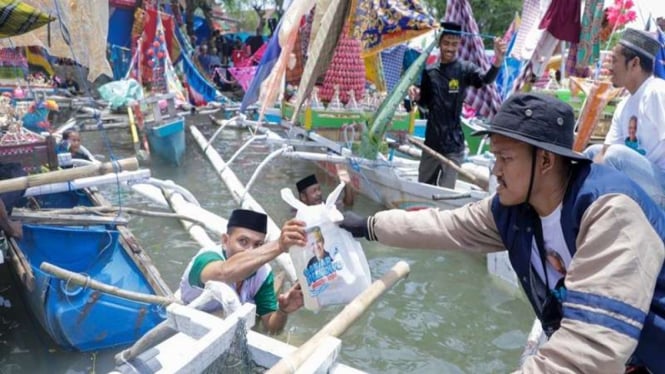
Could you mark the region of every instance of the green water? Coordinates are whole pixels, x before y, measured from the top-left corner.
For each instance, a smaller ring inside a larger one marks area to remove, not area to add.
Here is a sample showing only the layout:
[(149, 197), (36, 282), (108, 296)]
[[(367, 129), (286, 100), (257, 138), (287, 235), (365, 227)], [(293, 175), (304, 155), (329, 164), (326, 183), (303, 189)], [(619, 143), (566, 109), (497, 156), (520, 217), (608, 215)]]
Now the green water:
[[(374, 279), (378, 278), (399, 260), (408, 261), (412, 273), (381, 298), (342, 337), (340, 362), (373, 373), (507, 373), (516, 368), (533, 316), (522, 294), (507, 287), (487, 274), (482, 256), (441, 251), (405, 250), (362, 241)], [(11, 301), (11, 308), (0, 306), (0, 374), (19, 373), (104, 373), (113, 368), (112, 359), (117, 350), (92, 353), (63, 352), (53, 345), (30, 318), (26, 317), (15, 288), (8, 282), (7, 267), (0, 267), (0, 296)], [(154, 261), (169, 286), (176, 288), (181, 274), (190, 257), (199, 249), (174, 220), (131, 216), (130, 228)], [(190, 190), (204, 207), (226, 217), (236, 205), (211, 166), (189, 138), (188, 148), (183, 165), (177, 168), (153, 162), (151, 168), (153, 177), (172, 180)], [(293, 187), (294, 181), (316, 170), (312, 163), (277, 158), (262, 174), (261, 181), (252, 188), (253, 195), (280, 225), (290, 214), (290, 208), (279, 198), (279, 190), (284, 187)], [(286, 330), (276, 338), (295, 345), (303, 343), (340, 311), (342, 307), (332, 307), (316, 314), (302, 310), (291, 315)], [(128, 139), (122, 132), (111, 132), (105, 137), (97, 133), (83, 133), (84, 145), (95, 152), (108, 153), (107, 142), (117, 158), (130, 155), (130, 148), (122, 145)], [(236, 160), (233, 168), (241, 181), (247, 182), (255, 169), (271, 148), (264, 144), (253, 144)], [(222, 133), (214, 146), (227, 160), (250, 134), (229, 130)], [(124, 191), (119, 193), (116, 186), (104, 187), (104, 193), (111, 202), (141, 207), (158, 208), (144, 198)], [(370, 214), (382, 208), (366, 199), (358, 198), (354, 210), (360, 213)], [(207, 137), (213, 132), (213, 128), (200, 127)], [(325, 190), (330, 191), (333, 185), (326, 185)]]

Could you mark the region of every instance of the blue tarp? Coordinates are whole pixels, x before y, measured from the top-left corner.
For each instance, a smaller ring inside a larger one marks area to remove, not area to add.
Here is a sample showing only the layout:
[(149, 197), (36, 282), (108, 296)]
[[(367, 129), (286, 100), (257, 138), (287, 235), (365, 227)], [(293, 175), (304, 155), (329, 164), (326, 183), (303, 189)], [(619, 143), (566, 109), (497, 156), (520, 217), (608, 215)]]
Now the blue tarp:
[(115, 8), (112, 13), (109, 20), (109, 26), (107, 40), (108, 44), (109, 44), (126, 48), (131, 48), (131, 32), (134, 21), (134, 9), (127, 9)]
[(186, 76), (188, 85), (194, 90), (203, 96), (204, 100), (208, 102), (214, 101), (219, 98), (220, 94), (214, 85), (213, 85), (203, 76), (200, 73), (192, 61), (190, 56), (191, 50), (180, 28), (176, 27), (175, 32), (176, 36), (181, 47), (181, 54), (182, 66)]
[(197, 44), (200, 44), (201, 42), (209, 40), (211, 37), (211, 30), (206, 21), (203, 17), (194, 16), (193, 22), (192, 24)]

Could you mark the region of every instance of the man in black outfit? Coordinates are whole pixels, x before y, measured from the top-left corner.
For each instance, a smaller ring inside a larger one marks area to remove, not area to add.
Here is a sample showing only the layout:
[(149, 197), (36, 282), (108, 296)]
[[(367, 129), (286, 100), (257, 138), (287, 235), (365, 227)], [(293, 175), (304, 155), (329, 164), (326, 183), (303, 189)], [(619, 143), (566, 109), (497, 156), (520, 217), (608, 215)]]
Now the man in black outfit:
[[(495, 80), (504, 58), (506, 50), (506, 42), (498, 38), (494, 40), (495, 61), (490, 69), (486, 72), (482, 72), (481, 68), (468, 61), (460, 61), (457, 57), (462, 34), (460, 25), (448, 22), (442, 23), (443, 31), (440, 37), (439, 44), (441, 54), (439, 62), (426, 68), (423, 72), (420, 87), (412, 86), (409, 90), (410, 98), (421, 106), (428, 110), (425, 144), (458, 165), (463, 162), (465, 146), (460, 117), (467, 88), (471, 86), (478, 88), (491, 83)], [(457, 176), (457, 172), (451, 167), (442, 164), (435, 157), (423, 152), (419, 168), (419, 182), (450, 188), (454, 188)]]
[(246, 42), (249, 47), (250, 47), (250, 51), (251, 55), (254, 55), (259, 48), (264, 44), (264, 40), (262, 35), (261, 34), (261, 29), (257, 27), (256, 34), (256, 35), (249, 37)]

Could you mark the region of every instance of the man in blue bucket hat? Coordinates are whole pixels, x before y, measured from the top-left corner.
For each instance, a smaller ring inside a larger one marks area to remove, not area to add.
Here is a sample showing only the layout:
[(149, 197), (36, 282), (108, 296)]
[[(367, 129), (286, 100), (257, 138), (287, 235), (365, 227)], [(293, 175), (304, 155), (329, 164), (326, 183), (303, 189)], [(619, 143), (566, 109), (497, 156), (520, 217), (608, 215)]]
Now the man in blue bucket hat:
[(492, 171), (499, 185), (494, 195), (454, 210), (384, 211), (367, 218), (347, 212), (341, 225), (357, 237), (362, 236), (391, 246), (483, 252), (508, 250), (510, 261), (527, 296), (549, 339), (522, 367), (523, 372), (565, 373), (620, 373), (635, 364), (660, 373), (665, 366), (662, 344), (665, 339), (665, 274), (662, 263), (665, 257), (665, 216), (652, 199), (633, 181), (614, 169), (593, 163), (582, 154), (572, 151), (575, 121), (572, 108), (554, 97), (537, 94), (515, 94), (506, 101), (489, 126), (476, 135), (491, 135), (491, 150), (497, 159)]

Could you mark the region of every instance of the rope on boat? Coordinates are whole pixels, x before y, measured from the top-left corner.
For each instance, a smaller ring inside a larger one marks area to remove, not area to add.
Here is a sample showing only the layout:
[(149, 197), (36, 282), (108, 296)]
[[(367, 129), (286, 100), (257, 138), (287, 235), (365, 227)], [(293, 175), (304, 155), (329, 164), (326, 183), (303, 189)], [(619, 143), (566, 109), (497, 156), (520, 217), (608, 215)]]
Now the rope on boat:
[(284, 153), (288, 150), (288, 147), (283, 147), (270, 153), (258, 166), (250, 179), (247, 183), (245, 187), (245, 191), (241, 197), (240, 205), (244, 204), (245, 197), (247, 196), (248, 192), (262, 170), (268, 163), (278, 156)]
[(238, 120), (242, 120), (243, 119), (239, 116), (235, 116), (227, 120), (223, 120), (221, 125), (212, 135), (203, 149), (204, 154), (205, 153), (210, 145), (211, 145), (216, 138), (227, 125), (233, 122)]
[(173, 190), (177, 192), (183, 196), (187, 202), (191, 203), (199, 207), (201, 206), (196, 198), (190, 191), (179, 185), (170, 180), (166, 181), (150, 177), (148, 181), (142, 181), (139, 183), (145, 183), (153, 185), (162, 188)]
[(247, 148), (250, 144), (256, 140), (263, 140), (267, 139), (267, 135), (252, 135), (232, 156), (226, 163), (219, 171), (220, 172), (221, 172), (228, 168), (231, 164), (239, 155), (243, 150)]

